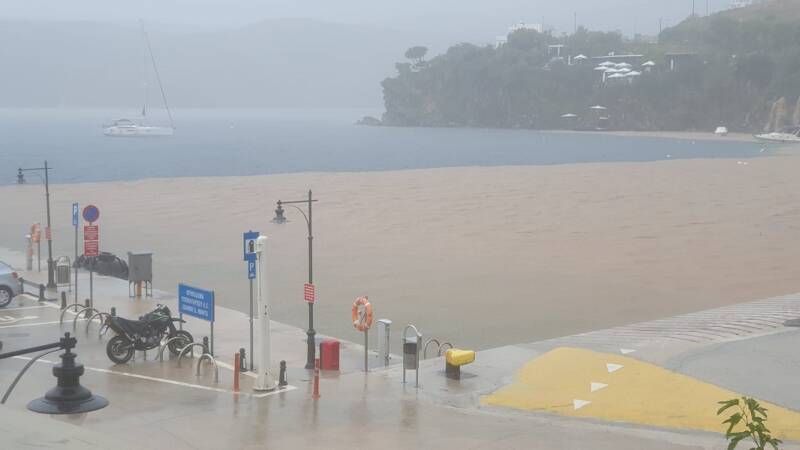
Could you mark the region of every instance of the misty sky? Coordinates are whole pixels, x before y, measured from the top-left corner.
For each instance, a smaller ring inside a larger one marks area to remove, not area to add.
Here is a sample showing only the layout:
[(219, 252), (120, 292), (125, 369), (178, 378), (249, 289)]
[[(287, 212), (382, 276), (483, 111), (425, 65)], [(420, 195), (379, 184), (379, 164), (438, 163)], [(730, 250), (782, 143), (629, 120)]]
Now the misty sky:
[[(635, 32), (653, 33), (657, 30), (659, 17), (672, 26), (686, 17), (692, 10), (692, 0), (405, 0), (399, 1), (379, 0), (79, 0), (1, 0), (0, 19), (83, 20), (125, 22), (142, 18), (151, 24), (178, 25), (185, 27), (235, 27), (264, 19), (298, 17), (386, 28), (391, 28), (451, 36), (455, 39), (473, 40), (485, 38), (489, 42), (496, 34), (502, 34), (510, 24), (518, 22), (543, 22), (559, 31), (571, 31), (573, 26), (573, 13), (578, 12), (578, 23), (593, 29), (611, 30), (618, 29), (629, 35)], [(710, 9), (714, 11), (729, 4), (731, 0), (709, 0)], [(698, 13), (705, 14), (706, 0), (696, 0)]]

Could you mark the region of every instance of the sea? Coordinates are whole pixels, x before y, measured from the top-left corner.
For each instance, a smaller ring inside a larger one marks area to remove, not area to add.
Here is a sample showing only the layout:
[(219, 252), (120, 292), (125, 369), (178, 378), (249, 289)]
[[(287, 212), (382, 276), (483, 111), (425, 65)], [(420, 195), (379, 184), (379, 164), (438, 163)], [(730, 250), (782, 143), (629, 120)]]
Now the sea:
[[(114, 118), (136, 116), (140, 111), (127, 110), (54, 108), (50, 109), (0, 109), (0, 184), (15, 184), (17, 167), (40, 167), (45, 159), (52, 168), (51, 179), (53, 183), (70, 183), (142, 179), (158, 177), (239, 176), (301, 172), (381, 171), (468, 166), (537, 165), (619, 162), (636, 162), (696, 158), (745, 158), (759, 156), (762, 147), (754, 143), (725, 142), (614, 136), (605, 134), (486, 129), (371, 127), (354, 125), (364, 115), (380, 116), (380, 109), (178, 109), (173, 112), (176, 128), (175, 136), (146, 138), (104, 137), (101, 126)], [(168, 123), (165, 112), (155, 110), (149, 123), (156, 126)]]

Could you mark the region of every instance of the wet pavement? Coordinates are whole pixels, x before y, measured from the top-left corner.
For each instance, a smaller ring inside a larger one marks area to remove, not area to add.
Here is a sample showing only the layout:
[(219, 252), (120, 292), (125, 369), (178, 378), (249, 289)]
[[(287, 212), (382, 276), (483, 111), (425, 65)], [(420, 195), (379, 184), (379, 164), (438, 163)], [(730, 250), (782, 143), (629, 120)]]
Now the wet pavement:
[[(463, 368), (461, 381), (445, 378), (443, 358), (428, 358), (421, 363), (419, 390), (415, 386), (415, 372), (408, 371), (405, 385), (399, 357), (393, 355), (391, 367), (383, 368), (374, 353), (370, 353), (371, 371), (363, 372), (363, 345), (342, 341), (340, 372), (322, 372), (319, 399), (312, 399), (312, 373), (303, 369), (306, 356), (305, 330), (273, 322), (271, 330), (274, 373), (281, 359), (287, 362), (289, 386), (281, 390), (263, 394), (252, 390), (253, 375), (243, 373), (240, 392), (233, 392), (233, 353), (249, 344), (249, 321), (243, 313), (217, 307), (215, 329), (215, 352), (219, 362), (219, 380), (215, 382), (213, 366), (204, 363), (197, 374), (197, 357), (178, 361), (167, 352), (161, 362), (154, 351), (139, 353), (129, 364), (115, 365), (107, 357), (104, 350), (111, 333), (101, 336), (98, 321), (91, 323), (69, 311), (63, 314), (57, 302), (38, 302), (34, 297), (22, 296), (0, 312), (0, 335), (5, 351), (53, 342), (68, 331), (78, 338), (78, 361), (86, 366), (82, 384), (112, 401), (110, 407), (79, 416), (46, 416), (28, 412), (24, 406), (56, 383), (51, 371), (57, 352), (34, 364), (0, 411), (0, 447), (107, 448), (110, 440), (116, 448), (218, 449), (223, 448), (427, 448), (674, 449), (726, 449), (721, 434), (651, 421), (620, 420), (607, 413), (630, 394), (604, 387), (605, 398), (583, 406), (574, 418), (541, 404), (531, 408), (486, 403), (485, 398), (519, 381), (528, 366), (547, 363), (543, 356), (555, 350), (575, 347), (630, 358), (631, 363), (652, 365), (662, 375), (687, 377), (777, 403), (791, 411), (800, 409), (800, 400), (792, 396), (794, 373), (800, 366), (795, 350), (799, 330), (774, 327), (747, 328), (753, 332), (694, 342), (676, 339), (645, 339), (626, 331), (503, 347), (479, 352), (475, 362)], [(106, 313), (113, 306), (121, 317), (135, 318), (164, 303), (177, 312), (175, 298), (156, 290), (152, 299), (128, 299), (127, 282), (105, 277), (95, 277), (95, 308)], [(591, 373), (591, 358), (582, 359), (583, 349), (569, 354), (575, 356), (560, 360), (549, 375), (557, 386), (567, 385), (572, 372)], [(0, 360), (0, 386), (4, 390), (27, 361), (26, 357)], [(198, 341), (209, 334), (208, 323), (189, 318), (186, 327)], [(647, 376), (629, 381), (644, 398), (661, 387), (646, 385)], [(518, 395), (543, 396), (523, 390)], [(557, 401), (573, 406), (571, 398)], [(25, 274), (40, 281), (41, 274)], [(789, 444), (781, 448), (796, 449), (800, 446)], [(403, 328), (395, 326), (392, 333), (400, 333)]]

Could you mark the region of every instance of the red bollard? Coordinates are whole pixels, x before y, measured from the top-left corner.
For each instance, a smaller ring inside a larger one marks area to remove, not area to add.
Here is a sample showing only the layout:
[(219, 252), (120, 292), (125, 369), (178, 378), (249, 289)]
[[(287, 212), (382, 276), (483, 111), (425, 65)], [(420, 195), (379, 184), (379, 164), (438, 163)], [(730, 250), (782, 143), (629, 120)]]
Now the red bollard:
[(316, 399), (320, 398), (319, 387), (320, 366), (320, 362), (319, 358), (315, 359), (315, 364), (314, 381), (312, 399)]
[(240, 388), (240, 356), (239, 352), (236, 352), (234, 358), (234, 377), (233, 392), (239, 392)]

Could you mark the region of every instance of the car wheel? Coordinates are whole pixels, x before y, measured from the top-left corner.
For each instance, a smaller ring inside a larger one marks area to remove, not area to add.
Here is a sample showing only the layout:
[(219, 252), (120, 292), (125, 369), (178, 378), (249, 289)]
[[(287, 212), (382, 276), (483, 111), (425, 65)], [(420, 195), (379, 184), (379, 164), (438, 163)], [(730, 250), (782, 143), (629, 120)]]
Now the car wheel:
[(4, 286), (0, 286), (0, 307), (6, 307), (10, 303), (14, 296), (13, 291), (8, 287)]

